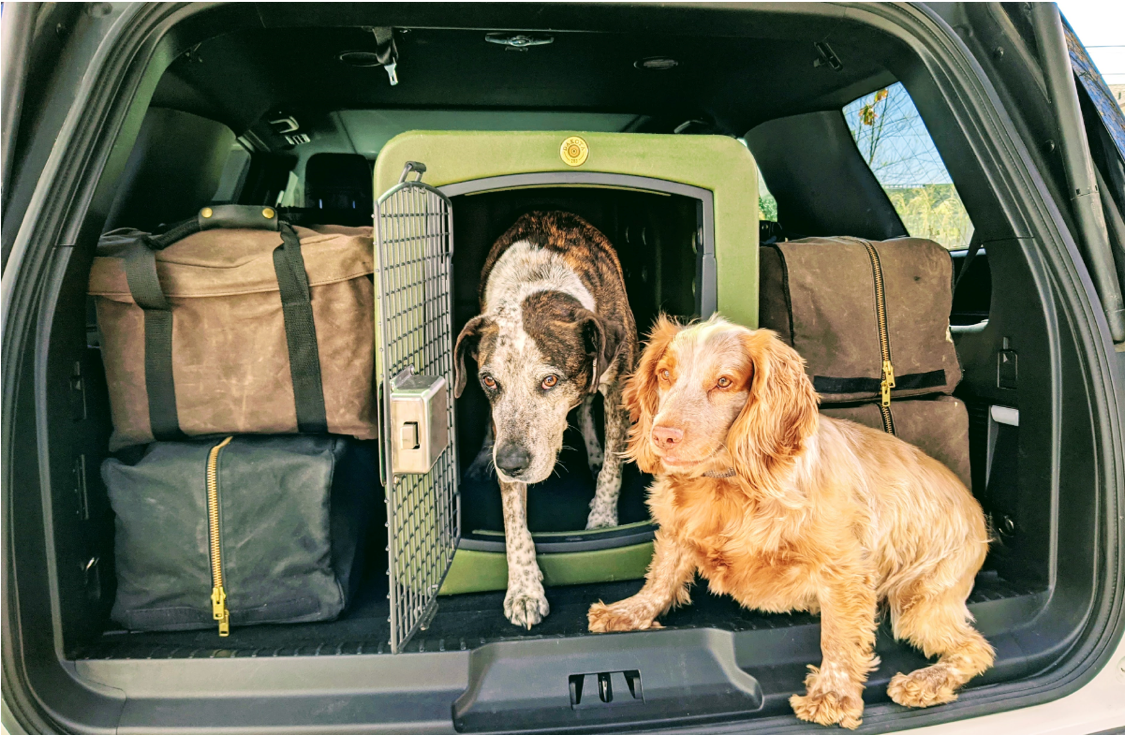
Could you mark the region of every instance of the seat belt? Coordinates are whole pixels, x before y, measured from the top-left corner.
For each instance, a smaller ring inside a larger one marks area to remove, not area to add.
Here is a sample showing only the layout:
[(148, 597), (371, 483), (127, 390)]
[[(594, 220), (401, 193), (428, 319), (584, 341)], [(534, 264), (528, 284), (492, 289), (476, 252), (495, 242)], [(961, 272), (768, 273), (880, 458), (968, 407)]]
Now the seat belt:
[(956, 277), (952, 288), (954, 297), (958, 286), (969, 269), (972, 263), (983, 247), (983, 239), (978, 239), (974, 237), (962, 262), (962, 266)]

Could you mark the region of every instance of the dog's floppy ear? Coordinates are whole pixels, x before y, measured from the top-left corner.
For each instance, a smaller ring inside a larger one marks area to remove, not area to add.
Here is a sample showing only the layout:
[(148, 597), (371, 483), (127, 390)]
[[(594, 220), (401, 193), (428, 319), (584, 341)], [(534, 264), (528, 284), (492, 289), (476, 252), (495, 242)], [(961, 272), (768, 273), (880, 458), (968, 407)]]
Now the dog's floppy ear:
[(592, 394), (597, 392), (601, 377), (613, 362), (625, 341), (625, 334), (621, 326), (606, 320), (589, 310), (582, 308), (577, 311), (578, 326), (587, 355), (591, 358), (591, 375), (588, 392)]
[(629, 411), (632, 424), (630, 428), (627, 455), (637, 463), (638, 468), (645, 472), (654, 472), (659, 460), (653, 451), (649, 438), (654, 418), (659, 408), (658, 382), (656, 372), (657, 365), (682, 327), (661, 313), (650, 333), (636, 370), (625, 383), (623, 394), (624, 407)]
[(487, 318), (483, 315), (478, 315), (465, 324), (456, 341), (454, 353), (454, 362), (455, 374), (453, 390), (454, 398), (459, 398), (462, 394), (467, 382), (467, 375), (465, 363), (465, 355), (469, 352), (476, 359), (481, 335), (488, 322)]
[(818, 425), (818, 396), (806, 374), (803, 360), (796, 351), (781, 341), (773, 331), (763, 330), (749, 331), (742, 336), (742, 344), (752, 372), (747, 403), (729, 430), (727, 444), (738, 474), (756, 488), (783, 500), (783, 489), (788, 483), (777, 483), (777, 473), (788, 466), (794, 457), (801, 452)]

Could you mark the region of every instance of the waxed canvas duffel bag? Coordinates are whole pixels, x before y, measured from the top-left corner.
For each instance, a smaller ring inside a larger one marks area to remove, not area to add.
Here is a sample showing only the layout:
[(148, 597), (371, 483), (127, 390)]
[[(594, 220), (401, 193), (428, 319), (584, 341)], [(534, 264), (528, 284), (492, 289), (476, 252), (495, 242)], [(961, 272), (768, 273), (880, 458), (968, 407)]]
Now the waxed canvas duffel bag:
[(332, 433), (370, 440), (378, 435), (373, 394), (374, 352), (373, 321), (374, 310), (372, 228), (326, 226), (313, 230), (288, 225), (269, 207), (227, 205), (204, 208), (199, 215), (157, 235), (119, 229), (101, 236), (87, 291), (94, 297), (114, 428), (110, 450), (155, 440), (171, 441), (208, 434)]
[(760, 303), (759, 326), (772, 329), (800, 353), (823, 404), (897, 400), (905, 397), (952, 392), (962, 375), (949, 328), (953, 283), (952, 260), (947, 250), (937, 243), (915, 237), (873, 242), (848, 236), (787, 241), (760, 247)]
[(130, 630), (179, 630), (215, 627), (220, 635), (228, 635), (231, 626), (332, 620), (347, 606), (362, 573), (361, 561), (376, 501), (383, 499), (372, 484), (378, 456), (371, 444), (341, 437), (292, 435), (276, 437), (242, 436), (153, 443), (105, 460), (101, 470), (114, 514), (117, 590), (111, 617)]
[[(939, 395), (931, 398), (918, 398), (892, 402), (889, 411), (895, 435), (918, 448), (950, 469), (966, 486), (971, 488), (969, 441), (969, 417), (965, 404), (955, 396)], [(882, 414), (878, 402), (850, 405), (825, 405), (821, 407), (821, 413), (836, 418), (850, 420), (878, 430), (885, 430)]]

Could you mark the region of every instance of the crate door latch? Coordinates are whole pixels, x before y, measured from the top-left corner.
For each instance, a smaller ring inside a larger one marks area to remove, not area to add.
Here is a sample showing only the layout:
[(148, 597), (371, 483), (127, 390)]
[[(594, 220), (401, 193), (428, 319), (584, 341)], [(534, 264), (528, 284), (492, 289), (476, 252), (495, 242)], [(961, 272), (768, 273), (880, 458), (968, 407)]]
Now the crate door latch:
[(448, 397), (447, 382), (444, 377), (413, 374), (413, 369), (408, 367), (393, 379), (390, 402), (391, 406), (392, 469), (395, 474), (424, 474), (429, 472), (449, 444), (448, 417)]

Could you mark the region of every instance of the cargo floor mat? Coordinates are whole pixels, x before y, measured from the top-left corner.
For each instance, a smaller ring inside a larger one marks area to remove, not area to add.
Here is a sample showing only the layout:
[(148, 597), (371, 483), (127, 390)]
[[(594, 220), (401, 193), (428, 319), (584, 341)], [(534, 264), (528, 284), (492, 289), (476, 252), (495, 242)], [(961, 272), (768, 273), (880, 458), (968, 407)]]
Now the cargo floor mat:
[[(345, 614), (334, 622), (234, 628), (228, 638), (219, 638), (215, 629), (177, 632), (151, 633), (109, 630), (94, 642), (73, 652), (74, 659), (171, 658), (338, 655), (389, 653), (389, 628), (385, 578), (380, 575), (366, 581), (365, 588)], [(515, 627), (504, 618), (502, 610), (504, 592), (490, 592), (438, 598), (438, 611), (426, 630), (418, 632), (405, 648), (409, 652), (471, 649), (492, 641), (544, 637), (572, 637), (586, 634), (586, 611), (596, 601), (614, 602), (629, 596), (642, 586), (641, 580), (547, 589), (551, 615), (530, 631)], [(817, 617), (803, 613), (772, 614), (742, 609), (730, 597), (712, 595), (703, 581), (697, 581), (692, 590), (692, 604), (673, 611), (661, 619), (664, 627), (710, 627), (737, 632), (789, 628), (817, 622)], [(990, 572), (979, 574), (970, 603), (1003, 602), (1018, 610), (1032, 610), (1041, 587), (1011, 583)]]

